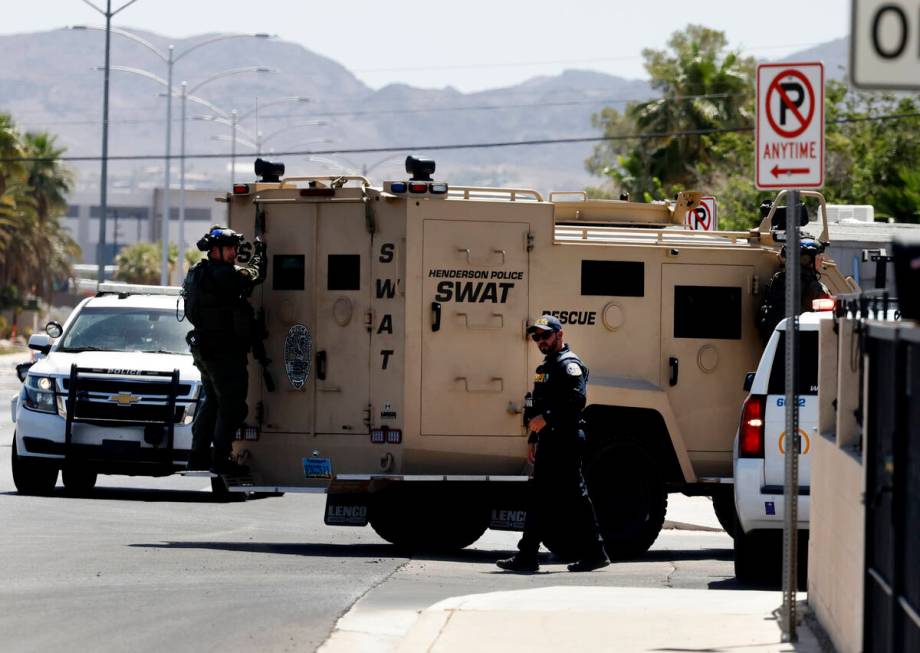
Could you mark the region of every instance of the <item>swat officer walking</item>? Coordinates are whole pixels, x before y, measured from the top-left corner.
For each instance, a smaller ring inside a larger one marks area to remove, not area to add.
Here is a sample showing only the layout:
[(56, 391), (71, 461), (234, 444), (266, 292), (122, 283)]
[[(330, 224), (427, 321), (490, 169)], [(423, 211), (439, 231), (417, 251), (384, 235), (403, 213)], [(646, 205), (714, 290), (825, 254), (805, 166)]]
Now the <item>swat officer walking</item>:
[[(188, 466), (190, 470), (209, 470), (220, 475), (242, 475), (248, 470), (231, 459), (232, 445), (237, 429), (244, 423), (248, 410), (246, 403), (248, 383), (247, 356), (251, 346), (254, 327), (254, 312), (247, 299), (255, 285), (262, 283), (266, 275), (263, 243), (257, 239), (252, 257), (246, 266), (235, 265), (244, 236), (230, 229), (215, 224), (197, 243), (198, 249), (207, 253), (207, 257), (189, 270), (183, 286), (186, 315), (194, 327), (187, 336), (196, 367), (200, 370), (204, 397), (192, 423), (193, 441)], [(213, 461), (209, 452), (212, 442), (214, 447)]]
[(546, 359), (537, 367), (531, 406), (525, 411), (530, 437), (528, 441), (534, 466), (533, 485), (525, 520), (524, 534), (518, 545), (519, 551), (513, 557), (496, 561), (498, 566), (506, 571), (535, 572), (540, 568), (537, 559), (539, 546), (552, 520), (564, 514), (571, 516), (573, 532), (579, 550), (578, 561), (567, 566), (570, 572), (590, 571), (609, 565), (600, 537), (594, 512), (582, 474), (581, 453), (584, 438), (582, 411), (585, 405), (588, 368), (564, 342), (561, 322), (552, 315), (544, 315), (527, 329)]

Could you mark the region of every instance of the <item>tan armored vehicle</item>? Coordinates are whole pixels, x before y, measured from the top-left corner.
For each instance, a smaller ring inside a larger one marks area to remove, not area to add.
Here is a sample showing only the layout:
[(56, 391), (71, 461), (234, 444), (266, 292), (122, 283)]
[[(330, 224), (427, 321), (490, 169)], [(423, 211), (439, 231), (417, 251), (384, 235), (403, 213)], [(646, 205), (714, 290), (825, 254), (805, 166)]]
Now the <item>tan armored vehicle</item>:
[[(411, 178), (374, 188), (361, 177), (281, 177), (283, 165), (257, 163), (263, 181), (236, 185), (228, 197), (231, 228), (268, 242), (269, 276), (251, 301), (265, 319), (267, 351), (276, 388), (271, 392), (256, 364), (251, 366), (248, 421), (236, 446), (253, 472), (244, 489), (270, 491), (309, 489), (327, 492), (326, 524), (371, 526), (388, 541), (414, 547), (463, 547), (475, 541), (486, 528), (522, 529), (528, 471), (521, 408), (541, 355), (525, 335), (528, 324), (545, 312), (560, 317), (567, 340), (590, 368), (587, 477), (611, 555), (635, 555), (649, 548), (663, 524), (668, 492), (715, 495), (731, 477), (732, 441), (738, 422), (745, 374), (755, 367), (762, 347), (754, 324), (763, 289), (780, 262), (770, 228), (776, 209), (752, 232), (703, 232), (684, 227), (686, 214), (700, 203), (700, 194), (684, 193), (670, 204), (588, 200), (583, 193), (550, 194), (548, 201), (533, 190), (453, 187), (432, 179), (434, 161), (408, 158)], [(546, 545), (565, 558), (571, 553), (564, 516)], [(823, 280), (833, 293), (851, 289), (830, 261), (823, 264)]]

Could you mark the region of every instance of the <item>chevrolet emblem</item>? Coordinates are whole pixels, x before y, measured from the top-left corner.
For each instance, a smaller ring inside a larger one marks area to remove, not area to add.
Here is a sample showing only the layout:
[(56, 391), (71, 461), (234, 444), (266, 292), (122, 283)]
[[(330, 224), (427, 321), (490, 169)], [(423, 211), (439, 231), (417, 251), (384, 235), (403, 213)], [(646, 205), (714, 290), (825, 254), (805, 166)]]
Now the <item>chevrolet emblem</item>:
[(119, 394), (110, 396), (109, 400), (121, 406), (128, 406), (141, 401), (141, 397), (133, 395), (129, 392), (120, 392)]

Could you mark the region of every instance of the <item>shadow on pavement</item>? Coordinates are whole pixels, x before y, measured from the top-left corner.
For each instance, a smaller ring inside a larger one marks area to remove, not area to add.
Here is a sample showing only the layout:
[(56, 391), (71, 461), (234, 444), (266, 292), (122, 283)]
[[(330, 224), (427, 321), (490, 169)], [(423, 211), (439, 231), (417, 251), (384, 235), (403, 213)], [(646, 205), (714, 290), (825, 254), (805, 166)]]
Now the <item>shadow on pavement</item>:
[(623, 561), (624, 562), (657, 562), (680, 561), (710, 560), (727, 561), (733, 560), (734, 551), (730, 548), (708, 548), (704, 549), (690, 549), (686, 550), (672, 549), (664, 549), (650, 550), (641, 556)]
[(782, 590), (781, 584), (766, 582), (760, 582), (756, 583), (752, 582), (741, 582), (736, 578), (732, 577), (708, 583), (708, 589), (729, 590), (757, 590), (778, 591)]
[[(325, 557), (411, 558), (417, 561), (461, 562), (471, 564), (494, 565), (496, 560), (511, 555), (509, 550), (464, 549), (460, 551), (432, 552), (413, 551), (384, 543), (331, 544), (323, 543), (295, 543), (188, 541), (169, 541), (158, 543), (137, 543), (129, 546), (139, 548), (220, 550), (225, 551)], [(731, 560), (731, 552), (717, 549), (695, 550), (682, 550), (652, 551), (632, 562), (663, 561), (714, 560)], [(540, 564), (562, 564), (562, 561), (547, 553), (540, 553)]]

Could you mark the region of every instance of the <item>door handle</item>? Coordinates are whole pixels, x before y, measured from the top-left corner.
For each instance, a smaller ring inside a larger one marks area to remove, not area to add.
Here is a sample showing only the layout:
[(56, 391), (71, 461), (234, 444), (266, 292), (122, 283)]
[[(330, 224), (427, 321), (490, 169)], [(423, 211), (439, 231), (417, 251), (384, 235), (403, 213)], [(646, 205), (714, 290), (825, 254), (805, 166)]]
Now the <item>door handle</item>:
[(323, 350), (321, 351), (317, 351), (316, 358), (316, 363), (317, 367), (316, 374), (318, 380), (326, 380), (327, 360), (327, 352)]
[(669, 366), (670, 370), (669, 383), (670, 386), (676, 386), (678, 382), (679, 370), (679, 363), (678, 358), (673, 356), (669, 358)]
[(438, 302), (432, 302), (431, 306), (432, 314), (432, 321), (431, 328), (432, 332), (436, 332), (440, 330), (441, 326), (441, 304)]

